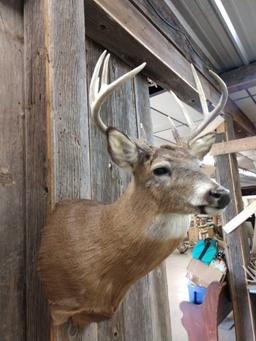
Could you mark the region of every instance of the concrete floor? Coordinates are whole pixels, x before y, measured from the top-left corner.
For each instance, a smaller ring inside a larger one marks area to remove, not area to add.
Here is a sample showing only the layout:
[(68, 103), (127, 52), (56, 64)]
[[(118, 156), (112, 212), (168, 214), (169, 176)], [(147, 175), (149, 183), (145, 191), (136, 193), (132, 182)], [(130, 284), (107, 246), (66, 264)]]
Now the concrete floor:
[[(166, 261), (167, 274), (168, 284), (168, 288), (170, 307), (171, 316), (172, 334), (172, 341), (188, 341), (187, 333), (181, 323), (182, 314), (179, 308), (179, 303), (182, 301), (188, 301), (187, 280), (185, 276), (186, 274), (186, 268), (191, 258), (191, 252), (182, 255), (175, 251)], [(219, 341), (235, 341), (235, 334), (234, 327), (230, 330), (224, 330), (227, 329), (223, 323), (219, 328)]]

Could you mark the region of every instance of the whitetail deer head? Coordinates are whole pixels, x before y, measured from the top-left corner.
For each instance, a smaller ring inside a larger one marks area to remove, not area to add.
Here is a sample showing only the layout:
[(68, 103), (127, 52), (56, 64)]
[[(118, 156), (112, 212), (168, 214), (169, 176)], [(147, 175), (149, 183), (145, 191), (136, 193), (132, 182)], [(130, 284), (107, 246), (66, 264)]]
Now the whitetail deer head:
[[(194, 69), (193, 70), (205, 116), (204, 122), (194, 131), (186, 142), (179, 137), (176, 128), (172, 124), (172, 129), (178, 145), (164, 145), (157, 148), (146, 143), (133, 139), (116, 129), (105, 125), (99, 114), (101, 106), (106, 98), (125, 81), (133, 77), (144, 68), (145, 63), (110, 84), (107, 83), (109, 55), (104, 52), (99, 58), (92, 77), (89, 96), (91, 111), (97, 125), (107, 136), (109, 153), (113, 161), (120, 167), (125, 168), (133, 173), (133, 179), (124, 195), (114, 203), (107, 205), (88, 200), (63, 201), (57, 205), (44, 229), (40, 251), (39, 268), (51, 306), (52, 316), (55, 324), (61, 324), (71, 317), (76, 323), (84, 324), (108, 318), (113, 314), (130, 286), (138, 279), (153, 269), (174, 250), (184, 236), (189, 224), (189, 213), (212, 213), (224, 208), (229, 202), (229, 192), (207, 176), (202, 172), (198, 161), (208, 152), (215, 140), (215, 134), (211, 133), (197, 138), (195, 137), (223, 110), (227, 97), (227, 90), (225, 84), (216, 74), (212, 74), (219, 84), (222, 92), (220, 101), (213, 111), (209, 113), (200, 82)], [(98, 76), (102, 66), (102, 76)]]

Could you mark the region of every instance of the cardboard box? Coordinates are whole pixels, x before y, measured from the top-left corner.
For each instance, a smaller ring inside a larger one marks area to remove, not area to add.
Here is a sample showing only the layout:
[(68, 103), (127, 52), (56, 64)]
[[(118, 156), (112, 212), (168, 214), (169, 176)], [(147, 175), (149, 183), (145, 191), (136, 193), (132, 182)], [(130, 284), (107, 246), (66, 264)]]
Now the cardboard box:
[(209, 284), (215, 281), (222, 283), (224, 281), (225, 275), (224, 273), (219, 270), (215, 268), (213, 268), (204, 263), (199, 260), (193, 258), (190, 262), (187, 268), (187, 272), (186, 276), (187, 278), (198, 286), (208, 288)]
[(214, 228), (212, 227), (208, 227), (206, 228), (200, 228), (199, 231), (199, 239), (213, 238), (215, 234), (214, 232)]
[(188, 237), (190, 242), (192, 243), (196, 243), (198, 241), (199, 237), (199, 229), (196, 227), (190, 227), (188, 231)]

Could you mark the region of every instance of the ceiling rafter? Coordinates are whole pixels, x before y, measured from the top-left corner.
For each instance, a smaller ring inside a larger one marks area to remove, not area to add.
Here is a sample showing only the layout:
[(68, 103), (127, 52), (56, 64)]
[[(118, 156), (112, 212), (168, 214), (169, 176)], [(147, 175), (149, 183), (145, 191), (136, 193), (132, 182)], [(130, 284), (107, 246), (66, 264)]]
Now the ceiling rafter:
[(240, 90), (247, 89), (251, 87), (256, 86), (256, 62), (246, 65), (244, 65), (238, 68), (226, 72), (221, 74), (222, 79), (224, 80), (228, 87), (230, 93), (236, 92)]

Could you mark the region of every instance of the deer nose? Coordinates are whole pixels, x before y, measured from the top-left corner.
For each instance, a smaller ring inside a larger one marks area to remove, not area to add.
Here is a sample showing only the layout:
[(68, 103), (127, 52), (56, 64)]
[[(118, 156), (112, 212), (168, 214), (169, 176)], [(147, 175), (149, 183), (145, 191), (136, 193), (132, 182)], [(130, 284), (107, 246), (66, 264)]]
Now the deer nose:
[(221, 209), (225, 207), (229, 204), (230, 200), (230, 192), (226, 189), (222, 187), (219, 187), (214, 190), (211, 190), (209, 193), (209, 198), (212, 203), (216, 208)]

